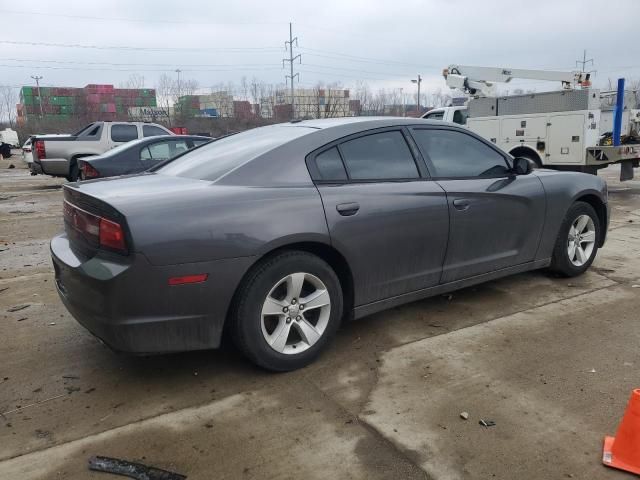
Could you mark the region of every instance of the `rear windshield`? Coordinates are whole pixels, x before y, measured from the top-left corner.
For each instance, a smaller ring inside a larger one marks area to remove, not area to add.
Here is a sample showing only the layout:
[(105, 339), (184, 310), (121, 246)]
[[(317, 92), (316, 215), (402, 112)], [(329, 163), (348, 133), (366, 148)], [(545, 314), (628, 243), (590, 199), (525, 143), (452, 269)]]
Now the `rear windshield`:
[(294, 139), (314, 131), (307, 127), (268, 126), (253, 129), (214, 141), (184, 154), (156, 171), (161, 174), (213, 181), (254, 158)]

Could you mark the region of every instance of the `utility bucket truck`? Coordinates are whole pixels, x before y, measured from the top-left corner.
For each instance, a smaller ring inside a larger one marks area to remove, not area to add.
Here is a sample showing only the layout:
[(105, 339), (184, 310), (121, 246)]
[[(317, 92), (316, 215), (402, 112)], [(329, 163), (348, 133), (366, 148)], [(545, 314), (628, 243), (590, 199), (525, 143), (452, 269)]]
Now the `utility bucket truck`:
[[(531, 160), (539, 167), (594, 173), (612, 163), (622, 163), (621, 180), (630, 180), (640, 161), (640, 110), (636, 109), (635, 96), (630, 92), (625, 92), (623, 110), (621, 116), (621, 137), (617, 140), (613, 136), (616, 92), (602, 92), (592, 89), (588, 73), (532, 70), (451, 65), (442, 72), (449, 87), (464, 92), (468, 97), (467, 105), (434, 109), (426, 113), (423, 118), (443, 120), (465, 125), (471, 130), (489, 140), (516, 157), (525, 157)], [(562, 89), (557, 91), (505, 96), (496, 95), (496, 82), (509, 83), (513, 78), (561, 82)]]

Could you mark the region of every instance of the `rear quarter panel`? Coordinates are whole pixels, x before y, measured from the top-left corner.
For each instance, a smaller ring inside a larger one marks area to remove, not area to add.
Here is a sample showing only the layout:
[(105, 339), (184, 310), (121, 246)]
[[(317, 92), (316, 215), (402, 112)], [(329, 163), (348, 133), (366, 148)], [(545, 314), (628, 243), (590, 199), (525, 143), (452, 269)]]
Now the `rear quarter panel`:
[(207, 261), (229, 258), (261, 256), (271, 250), (290, 243), (305, 241), (314, 241), (330, 244), (328, 231), (320, 196), (313, 185), (284, 188), (264, 187), (227, 187), (211, 185), (178, 195), (164, 195), (143, 203), (128, 205), (123, 209), (134, 241), (134, 249), (143, 253), (153, 265), (163, 265)]
[[(565, 172), (546, 170), (537, 170), (533, 174), (539, 177), (543, 185), (547, 199), (547, 212), (541, 240), (537, 255), (535, 260), (547, 259), (551, 257), (561, 224), (570, 206), (581, 197), (588, 195), (594, 195), (606, 204), (607, 200), (606, 193), (606, 182), (601, 178), (594, 175), (572, 172)], [(602, 228), (606, 228), (605, 224)]]

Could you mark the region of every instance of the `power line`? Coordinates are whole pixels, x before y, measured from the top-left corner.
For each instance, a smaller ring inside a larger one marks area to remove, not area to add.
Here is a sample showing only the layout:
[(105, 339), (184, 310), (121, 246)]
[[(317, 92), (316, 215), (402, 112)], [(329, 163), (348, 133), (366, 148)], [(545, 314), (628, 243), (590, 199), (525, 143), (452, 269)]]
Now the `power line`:
[[(4, 64), (0, 64), (0, 67), (14, 68), (18, 68), (58, 70), (89, 71), (101, 71), (124, 72), (175, 72), (175, 68), (168, 67), (164, 69), (130, 68), (112, 68), (106, 67), (102, 68), (98, 67), (94, 68), (80, 67), (70, 67), (43, 65), (26, 65)], [(233, 68), (221, 68), (199, 69), (182, 69), (183, 72), (231, 72), (240, 70), (249, 71), (278, 70), (281, 68), (273, 66), (264, 66), (259, 68), (253, 67), (234, 66)]]
[[(175, 67), (176, 63), (153, 63), (149, 64), (136, 62), (132, 63), (95, 62), (74, 61), (52, 60), (37, 59), (17, 58), (6, 58), (0, 60), (1, 61), (32, 62), (61, 64), (82, 65), (102, 65), (115, 66), (168, 67)], [(269, 67), (274, 65), (271, 63), (261, 63), (257, 64), (178, 64), (182, 67)]]
[(160, 20), (140, 19), (116, 17), (105, 17), (81, 15), (72, 15), (53, 13), (33, 12), (2, 10), (0, 13), (5, 14), (19, 15), (52, 17), (87, 20), (108, 21), (124, 22), (147, 23), (169, 24), (190, 25), (276, 25), (281, 26), (287, 22), (190, 22), (186, 22), (171, 20)]
[(222, 48), (192, 47), (141, 47), (119, 46), (103, 46), (95, 45), (71, 44), (18, 41), (0, 40), (0, 44), (39, 46), (63, 48), (97, 49), (102, 50), (116, 50), (139, 51), (157, 51), (161, 52), (170, 51), (180, 52), (187, 51), (206, 51), (219, 52), (242, 53), (249, 53), (272, 52), (281, 51), (281, 47), (226, 47)]
[(592, 67), (594, 64), (594, 60), (593, 58), (589, 59), (586, 58), (586, 50), (587, 49), (583, 50), (583, 58), (580, 62), (580, 60), (576, 60), (576, 66), (581, 63), (581, 72), (586, 73), (595, 73), (595, 70), (594, 70), (587, 72), (585, 70), (586, 64), (591, 63)]

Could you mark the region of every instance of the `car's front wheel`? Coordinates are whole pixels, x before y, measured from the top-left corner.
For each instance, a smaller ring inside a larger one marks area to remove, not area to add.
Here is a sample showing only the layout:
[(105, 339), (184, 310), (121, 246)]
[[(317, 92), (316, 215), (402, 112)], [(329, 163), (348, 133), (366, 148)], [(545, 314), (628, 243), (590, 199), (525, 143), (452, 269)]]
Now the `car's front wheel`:
[(287, 251), (271, 257), (252, 270), (240, 289), (233, 315), (235, 341), (239, 348), (255, 363), (264, 368), (275, 371), (288, 371), (303, 367), (314, 360), (334, 335), (342, 318), (343, 298), (339, 279), (327, 263), (313, 254), (299, 251)]
[(554, 249), (551, 266), (551, 270), (569, 277), (581, 274), (587, 270), (594, 260), (598, 249), (598, 242), (600, 238), (600, 224), (599, 219), (593, 207), (585, 202), (576, 202), (568, 210), (562, 223)]

